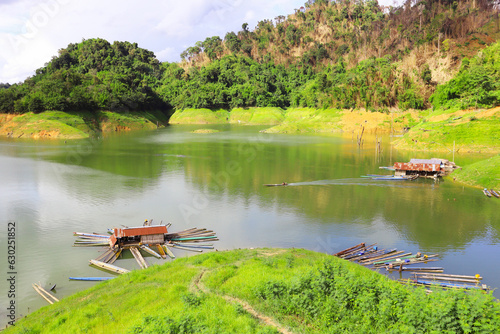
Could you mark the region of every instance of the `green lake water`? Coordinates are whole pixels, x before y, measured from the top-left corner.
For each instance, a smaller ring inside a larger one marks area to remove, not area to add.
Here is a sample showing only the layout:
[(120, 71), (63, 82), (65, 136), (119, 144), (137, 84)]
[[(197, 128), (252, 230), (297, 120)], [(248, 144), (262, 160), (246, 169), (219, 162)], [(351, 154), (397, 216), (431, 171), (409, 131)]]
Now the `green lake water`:
[[(376, 181), (360, 177), (369, 174), (389, 174), (378, 168), (414, 158), (454, 158), (458, 165), (468, 164), (488, 156), (399, 151), (390, 146), (391, 137), (382, 137), (382, 153), (376, 153), (374, 138), (366, 137), (362, 149), (358, 148), (351, 135), (334, 136), (278, 135), (261, 134), (262, 126), (186, 126), (176, 125), (155, 131), (120, 134), (91, 140), (63, 141), (0, 140), (0, 224), (4, 230), (0, 233), (2, 279), (0, 284), (1, 302), (1, 328), (6, 325), (10, 271), (15, 273), (16, 316), (23, 316), (47, 303), (30, 287), (34, 281), (46, 287), (57, 283), (55, 295), (61, 299), (95, 284), (69, 281), (69, 276), (112, 276), (88, 265), (88, 260), (96, 258), (102, 250), (98, 248), (73, 247), (74, 231), (106, 233), (107, 227), (140, 226), (145, 219), (153, 219), (153, 223), (172, 223), (171, 232), (193, 227), (213, 229), (220, 239), (215, 245), (218, 250), (255, 247), (294, 247), (332, 253), (362, 242), (378, 244), (379, 248), (396, 248), (415, 253), (440, 254), (439, 260), (431, 265), (445, 268), (445, 273), (469, 275), (482, 274), (485, 284), (495, 288), (500, 287), (500, 199), (485, 197), (480, 190), (463, 186), (448, 179), (438, 182), (430, 180), (404, 181)], [(8, 222), (15, 222), (16, 258), (13, 272), (7, 263)], [(129, 253), (114, 264), (129, 269), (140, 268)], [(190, 132), (203, 127), (215, 128), (221, 132), (210, 134), (195, 134)], [(287, 187), (266, 187), (262, 184), (289, 182)], [(193, 255), (179, 250), (173, 250), (178, 257)], [(150, 264), (160, 264), (164, 261), (148, 257)]]

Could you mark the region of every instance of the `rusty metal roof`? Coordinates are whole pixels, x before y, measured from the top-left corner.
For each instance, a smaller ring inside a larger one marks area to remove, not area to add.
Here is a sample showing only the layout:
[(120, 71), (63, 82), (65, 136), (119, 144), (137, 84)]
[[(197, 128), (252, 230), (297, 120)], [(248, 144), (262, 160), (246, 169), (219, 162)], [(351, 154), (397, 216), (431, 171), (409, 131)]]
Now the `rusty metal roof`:
[(421, 171), (436, 172), (441, 171), (441, 167), (440, 163), (404, 163), (396, 162), (394, 165), (394, 169), (398, 170), (411, 171)]
[(159, 234), (163, 234), (168, 233), (167, 231), (167, 227), (164, 225), (159, 225), (155, 226), (150, 226), (136, 227), (120, 229), (115, 229), (114, 231), (114, 235), (118, 238), (136, 236), (150, 235)]

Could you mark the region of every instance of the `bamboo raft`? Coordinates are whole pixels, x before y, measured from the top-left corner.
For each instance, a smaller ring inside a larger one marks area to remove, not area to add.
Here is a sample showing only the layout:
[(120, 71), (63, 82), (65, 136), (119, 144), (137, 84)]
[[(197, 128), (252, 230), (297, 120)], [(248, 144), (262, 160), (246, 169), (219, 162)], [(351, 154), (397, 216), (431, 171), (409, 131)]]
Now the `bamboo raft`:
[(94, 260), (90, 260), (90, 264), (117, 274), (127, 273), (128, 270), (112, 265), (122, 254), (124, 250), (129, 250), (142, 270), (150, 266), (143, 255), (150, 255), (160, 259), (174, 258), (176, 257), (171, 248), (200, 253), (205, 250), (214, 249), (214, 245), (212, 242), (219, 240), (214, 231), (203, 228), (192, 228), (177, 232), (168, 232), (167, 229), (172, 224), (160, 225), (152, 225), (152, 220), (146, 220), (141, 227), (133, 227), (123, 226), (123, 229), (107, 229), (108, 235), (95, 233), (74, 232), (74, 236), (78, 238), (74, 242), (74, 247), (104, 247), (103, 252)]
[(444, 274), (444, 269), (441, 267), (414, 267), (411, 265), (437, 261), (438, 254), (427, 255), (423, 255), (419, 252), (415, 254), (401, 250), (393, 249), (380, 249), (374, 244), (367, 246), (364, 242), (360, 244), (350, 247), (332, 255), (377, 270), (384, 267), (387, 271), (410, 271), (411, 279), (400, 279), (397, 281), (406, 284), (429, 286), (437, 286), (445, 288), (478, 289), (486, 290), (490, 289), (485, 285), (479, 283), (483, 278), (479, 275), (472, 276)]
[(51, 304), (60, 300), (58, 299), (49, 292), (47, 291), (42, 287), (39, 284), (33, 283), (32, 286), (34, 290), (48, 302)]

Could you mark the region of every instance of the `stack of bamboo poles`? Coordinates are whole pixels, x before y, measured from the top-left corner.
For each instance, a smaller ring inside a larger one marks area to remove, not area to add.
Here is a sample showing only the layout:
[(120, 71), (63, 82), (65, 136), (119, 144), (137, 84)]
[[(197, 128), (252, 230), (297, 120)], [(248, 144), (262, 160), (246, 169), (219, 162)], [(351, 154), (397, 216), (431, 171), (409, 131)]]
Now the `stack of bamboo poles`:
[(479, 275), (472, 276), (443, 274), (444, 270), (440, 267), (413, 267), (414, 264), (427, 263), (427, 262), (436, 261), (437, 254), (429, 255), (422, 255), (421, 253), (413, 254), (411, 252), (399, 251), (397, 249), (379, 250), (375, 244), (367, 246), (363, 242), (352, 247), (348, 248), (333, 255), (349, 261), (355, 262), (361, 265), (377, 269), (384, 268), (389, 271), (396, 270), (400, 272), (405, 271), (410, 271), (411, 279), (398, 279), (400, 283), (429, 286), (437, 286), (445, 288), (478, 289), (488, 290), (489, 289), (485, 284), (480, 284), (481, 276)]
[[(376, 269), (385, 267), (388, 270), (398, 270), (400, 271), (409, 270), (413, 269), (405, 266), (436, 261), (437, 254), (431, 255), (421, 255), (421, 253), (414, 254), (396, 249), (380, 249), (374, 244), (368, 246), (364, 243), (359, 244), (334, 254), (336, 256), (368, 267), (372, 267)], [(435, 267), (424, 268), (424, 267), (414, 268), (419, 271), (442, 272), (443, 268)]]
[(109, 235), (103, 235), (92, 233), (74, 232), (74, 236), (77, 236), (78, 238), (79, 239), (75, 240), (74, 246), (77, 247), (101, 246), (103, 246), (109, 245)]
[(210, 230), (197, 228), (192, 228), (180, 232), (170, 233), (165, 234), (165, 245), (169, 247), (181, 249), (188, 251), (201, 252), (205, 249), (212, 249), (214, 248), (213, 244), (206, 242), (211, 242), (219, 240), (214, 232)]
[[(125, 273), (129, 271), (112, 264), (117, 260), (124, 250), (130, 250), (132, 254), (141, 268), (147, 268), (149, 265), (142, 255), (141, 250), (157, 258), (161, 258), (166, 259), (168, 257), (175, 259), (175, 255), (170, 248), (175, 248), (195, 252), (202, 252), (207, 249), (214, 249), (214, 244), (209, 242), (219, 241), (214, 231), (203, 228), (192, 228), (178, 232), (164, 234), (164, 243), (151, 245), (139, 244), (130, 245), (117, 248), (111, 248), (109, 244), (109, 235), (105, 235), (94, 233), (75, 232), (74, 235), (79, 239), (75, 240), (74, 246), (80, 247), (101, 246), (105, 246), (105, 251), (94, 260), (90, 260), (90, 264), (117, 274)], [(151, 226), (152, 220), (144, 222), (144, 226)], [(113, 230), (108, 228), (108, 233), (112, 234)], [(166, 225), (168, 229), (171, 224)]]
[(60, 300), (58, 299), (49, 292), (44, 289), (44, 288), (40, 286), (40, 284), (33, 283), (32, 286), (36, 292), (42, 296), (45, 300), (51, 304)]
[(411, 284), (430, 286), (437, 286), (445, 288), (473, 289), (479, 289), (486, 290), (490, 289), (484, 284), (481, 284), (482, 277), (478, 274), (474, 276), (460, 275), (443, 274), (425, 273), (421, 273), (413, 272), (412, 277), (408, 282)]

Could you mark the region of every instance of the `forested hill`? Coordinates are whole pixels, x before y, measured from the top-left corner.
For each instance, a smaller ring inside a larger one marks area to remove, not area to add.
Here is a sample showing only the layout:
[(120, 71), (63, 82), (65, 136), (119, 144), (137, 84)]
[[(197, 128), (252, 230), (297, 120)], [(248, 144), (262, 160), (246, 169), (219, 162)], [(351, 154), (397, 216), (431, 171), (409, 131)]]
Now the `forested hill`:
[[(374, 111), (387, 111), (391, 109), (424, 109), (432, 105), (444, 107), (492, 106), (500, 103), (500, 61), (496, 55), (500, 30), (497, 0), (437, 0), (408, 1), (399, 7), (382, 7), (374, 0), (348, 1), (311, 0), (292, 14), (261, 21), (253, 31), (243, 22), (241, 32), (227, 32), (223, 39), (217, 36), (207, 38), (184, 51), (180, 63), (160, 63), (152, 53), (128, 42), (109, 43), (101, 39), (93, 39), (70, 45), (22, 84), (4, 85), (0, 91), (0, 112), (18, 112), (52, 110), (109, 110), (121, 112), (130, 110), (184, 108), (280, 107), (301, 106), (320, 108), (363, 108)], [(477, 56), (477, 52), (495, 43)]]
[(153, 52), (140, 48), (136, 43), (122, 42), (116, 42), (112, 44), (102, 39), (89, 39), (77, 44), (71, 44), (65, 49), (59, 50), (59, 55), (55, 57), (42, 68), (36, 70), (36, 75), (25, 80), (23, 84), (10, 86), (6, 89), (0, 89), (0, 111), (7, 112), (38, 112), (46, 110), (76, 111), (83, 110), (104, 110), (121, 111), (166, 108), (167, 104), (158, 97), (153, 88), (157, 86), (162, 72), (160, 63)]
[[(386, 110), (393, 107), (404, 109), (412, 108), (419, 109), (430, 107), (429, 98), (437, 86), (450, 80), (459, 69), (462, 59), (474, 56), (477, 52), (498, 39), (500, 35), (497, 1), (485, 0), (454, 1), (450, 0), (407, 1), (400, 7), (382, 7), (376, 1), (322, 0), (309, 1), (293, 14), (259, 22), (252, 32), (244, 22), (241, 32), (227, 32), (223, 39), (217, 36), (207, 38), (186, 49), (181, 55), (184, 61), (179, 65), (185, 70), (191, 92), (203, 88), (195, 96), (182, 91), (180, 96), (165, 95), (178, 101), (180, 106), (201, 107), (219, 107), (227, 105), (294, 106), (352, 108), (365, 108), (371, 110)], [(235, 77), (234, 83), (226, 84), (228, 73)], [(258, 80), (257, 84), (244, 84), (245, 80)], [(243, 93), (235, 93), (235, 85), (243, 89)], [(213, 101), (212, 105), (205, 103), (207, 99)], [(252, 65), (242, 66), (242, 62)], [(267, 78), (261, 80), (259, 74)]]

